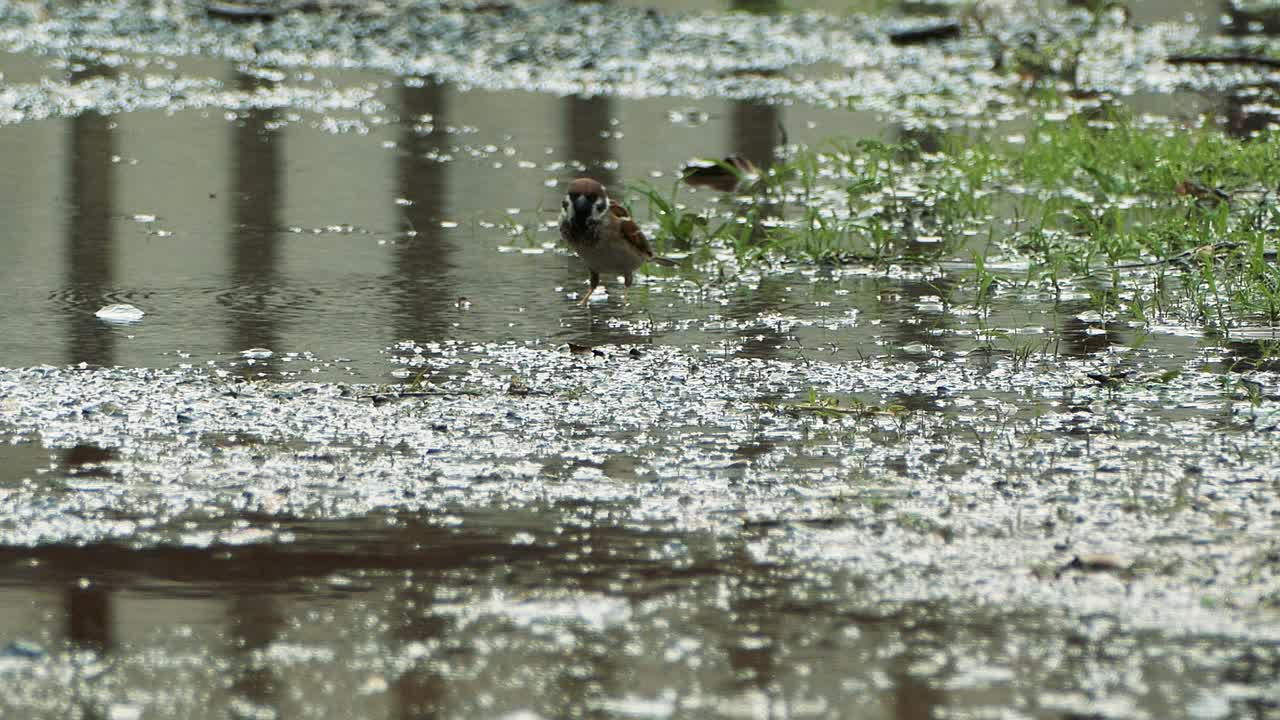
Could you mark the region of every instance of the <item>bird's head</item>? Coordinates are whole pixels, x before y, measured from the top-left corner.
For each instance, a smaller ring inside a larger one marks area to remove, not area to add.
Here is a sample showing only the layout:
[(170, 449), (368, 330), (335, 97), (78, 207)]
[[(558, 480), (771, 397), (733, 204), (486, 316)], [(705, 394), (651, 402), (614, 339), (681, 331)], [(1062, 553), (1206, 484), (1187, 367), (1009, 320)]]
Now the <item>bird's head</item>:
[(596, 180), (588, 178), (578, 178), (569, 183), (566, 195), (562, 202), (561, 219), (569, 221), (572, 226), (581, 229), (598, 224), (608, 212), (609, 201), (605, 187)]

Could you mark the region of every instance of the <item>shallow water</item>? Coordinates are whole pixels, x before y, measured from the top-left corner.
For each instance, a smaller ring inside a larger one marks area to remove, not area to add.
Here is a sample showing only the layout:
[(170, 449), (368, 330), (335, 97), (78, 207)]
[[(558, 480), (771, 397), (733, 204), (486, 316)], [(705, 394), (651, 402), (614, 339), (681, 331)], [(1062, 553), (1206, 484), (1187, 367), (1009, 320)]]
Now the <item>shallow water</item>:
[[(20, 123), (0, 130), (0, 147), (16, 161), (0, 183), (9, 213), (9, 263), (0, 269), (0, 355), (9, 366), (87, 362), (92, 365), (163, 366), (184, 362), (242, 364), (242, 351), (269, 348), (275, 356), (247, 372), (272, 376), (311, 373), (376, 382), (391, 380), (382, 350), (402, 341), (647, 342), (748, 352), (778, 352), (787, 344), (867, 355), (900, 346), (948, 344), (921, 312), (948, 282), (946, 273), (801, 273), (742, 278), (723, 287), (695, 274), (648, 277), (628, 308), (613, 300), (582, 311), (568, 301), (586, 282), (579, 261), (560, 246), (554, 225), (564, 178), (587, 172), (616, 186), (646, 182), (666, 193), (687, 160), (738, 153), (764, 164), (780, 146), (782, 126), (791, 142), (818, 143), (837, 135), (893, 138), (906, 132), (876, 114), (749, 101), (580, 99), (525, 93), (468, 91), (371, 74), (295, 71), (287, 77), (364, 108), (320, 113), (306, 97), (298, 109), (147, 110)], [(1079, 311), (1057, 306), (1023, 308), (1013, 301), (995, 307), (998, 327), (1052, 328)], [(271, 86), (237, 72), (235, 63), (183, 61), (177, 74), (198, 73), (241, 93)], [(111, 325), (93, 316), (97, 309), (121, 301), (146, 311), (145, 323)], [(25, 55), (10, 55), (15, 74), (47, 72), (47, 61)], [(696, 205), (715, 193), (683, 188), (680, 196)], [(631, 193), (635, 213), (649, 215), (644, 198)]]
[[(552, 229), (564, 180), (588, 172), (620, 192), (645, 181), (666, 192), (687, 160), (740, 153), (765, 166), (779, 151), (837, 136), (926, 139), (981, 122), (1017, 134), (1027, 122), (1023, 105), (977, 115), (963, 97), (903, 98), (924, 67), (945, 67), (999, 97), (1017, 95), (999, 76), (968, 72), (980, 53), (970, 44), (896, 52), (858, 33), (914, 23), (914, 8), (855, 18), (829, 49), (794, 43), (779, 85), (767, 74), (730, 85), (679, 67), (700, 49), (682, 46), (669, 69), (683, 91), (663, 94), (626, 53), (590, 68), (608, 91), (591, 97), (559, 96), (562, 75), (528, 76), (519, 55), (459, 59), (433, 80), (377, 44), (417, 40), (363, 28), (359, 67), (336, 68), (323, 43), (356, 42), (314, 12), (260, 30), (127, 3), (102, 6), (104, 28), (12, 21), (26, 3), (2, 7), (0, 173), (0, 493), (0, 715), (7, 717), (534, 717), (1259, 718), (1280, 716), (1280, 570), (1276, 372), (1268, 328), (1241, 329), (1228, 340), (1189, 326), (1138, 327), (1101, 318), (1084, 283), (1056, 297), (1016, 286), (1021, 268), (1005, 268), (990, 310), (974, 307), (967, 255), (919, 265), (738, 268), (731, 263), (648, 274), (630, 296), (574, 305), (586, 275)], [(1100, 78), (1217, 29), (1215, 3), (1135, 3), (1135, 55), (1096, 61)], [(1212, 80), (1153, 69), (1114, 90), (1140, 114), (1236, 117)], [(867, 94), (850, 109), (828, 107), (835, 78), (853, 65), (866, 68)], [(707, 22), (707, 37), (750, 36), (759, 19)], [(122, 302), (146, 312), (139, 322), (104, 322), (95, 311)], [(692, 208), (721, 202), (713, 192), (679, 190)], [(625, 196), (652, 233), (652, 213), (634, 190)], [(813, 24), (776, 24), (780, 46)], [(490, 36), (493, 46), (515, 54), (514, 33)], [(656, 19), (650, 40), (662, 47), (666, 20)], [(246, 62), (247, 46), (280, 62)], [(558, 7), (536, 22), (569, 24)]]
[[(564, 299), (585, 280), (577, 260), (560, 249), (553, 232), (563, 177), (588, 171), (607, 180), (626, 176), (667, 188), (683, 159), (740, 152), (769, 158), (780, 121), (794, 127), (793, 138), (815, 140), (834, 132), (880, 133), (874, 117), (805, 108), (777, 108), (755, 103), (589, 100), (511, 93), (463, 92), (439, 86), (407, 87), (389, 78), (351, 73), (331, 80), (380, 108), (374, 119), (292, 111), (146, 111), (111, 117), (88, 116), (9, 126), (0, 135), (6, 154), (37, 174), (10, 173), (3, 192), (14, 215), (10, 237), (12, 262), (4, 270), (5, 333), (0, 352), (11, 365), (71, 362), (135, 365), (172, 364), (181, 352), (200, 360), (230, 357), (252, 347), (311, 354), (328, 363), (344, 357), (362, 380), (386, 380), (379, 350), (400, 340), (603, 339), (614, 336), (603, 322), (622, 311), (581, 312)], [(680, 319), (695, 316), (673, 281), (639, 290), (648, 311)], [(92, 317), (98, 307), (115, 301), (134, 303), (149, 313), (144, 323), (113, 327)], [(230, 84), (246, 82), (229, 62), (215, 76)], [(680, 113), (699, 115), (691, 125)]]

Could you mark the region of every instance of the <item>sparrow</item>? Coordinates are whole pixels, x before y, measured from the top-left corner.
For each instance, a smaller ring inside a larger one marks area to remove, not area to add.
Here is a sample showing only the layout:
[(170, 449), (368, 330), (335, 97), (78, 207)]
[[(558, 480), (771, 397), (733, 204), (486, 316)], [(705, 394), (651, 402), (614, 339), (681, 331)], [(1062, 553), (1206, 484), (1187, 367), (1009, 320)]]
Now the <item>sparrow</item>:
[(619, 274), (623, 276), (625, 289), (632, 285), (634, 271), (647, 261), (670, 267), (678, 265), (675, 261), (655, 255), (647, 239), (625, 207), (608, 197), (606, 187), (592, 178), (579, 178), (570, 182), (563, 200), (559, 226), (562, 238), (586, 263), (590, 271), (590, 287), (578, 303), (585, 305), (600, 282), (601, 273)]

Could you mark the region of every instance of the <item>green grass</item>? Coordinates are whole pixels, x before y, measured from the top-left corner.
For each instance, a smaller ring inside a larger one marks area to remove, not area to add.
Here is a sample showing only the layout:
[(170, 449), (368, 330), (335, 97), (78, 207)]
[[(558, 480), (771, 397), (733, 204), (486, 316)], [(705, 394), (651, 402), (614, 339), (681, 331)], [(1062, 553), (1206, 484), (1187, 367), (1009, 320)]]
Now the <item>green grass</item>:
[[(660, 236), (688, 250), (696, 261), (719, 257), (730, 247), (739, 267), (770, 263), (926, 263), (943, 260), (972, 264), (967, 290), (975, 307), (985, 307), (1002, 283), (1057, 293), (1067, 286), (1092, 287), (1099, 309), (1141, 324), (1172, 322), (1200, 324), (1228, 332), (1239, 324), (1280, 324), (1280, 276), (1275, 255), (1280, 216), (1280, 132), (1242, 141), (1209, 126), (1186, 126), (1171, 122), (1140, 123), (1122, 110), (1110, 109), (1063, 121), (1038, 120), (1018, 143), (981, 136), (942, 136), (927, 153), (916, 142), (888, 143), (873, 139), (838, 140), (801, 150), (766, 171), (750, 202), (722, 202), (695, 213), (676, 203), (678, 187), (665, 194), (651, 187), (642, 188)], [(1030, 268), (1021, 277), (1003, 278), (988, 268), (998, 262), (1024, 264)]]

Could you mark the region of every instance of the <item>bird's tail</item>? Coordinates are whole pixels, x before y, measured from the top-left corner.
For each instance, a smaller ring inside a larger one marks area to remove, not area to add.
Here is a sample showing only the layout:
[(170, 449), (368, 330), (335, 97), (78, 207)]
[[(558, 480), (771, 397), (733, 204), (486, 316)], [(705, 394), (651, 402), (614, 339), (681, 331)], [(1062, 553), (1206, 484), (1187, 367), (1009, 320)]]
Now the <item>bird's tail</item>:
[(677, 262), (668, 258), (654, 256), (649, 259), (659, 265), (669, 267), (675, 267), (679, 264)]

